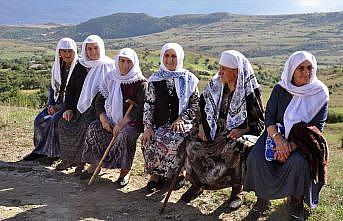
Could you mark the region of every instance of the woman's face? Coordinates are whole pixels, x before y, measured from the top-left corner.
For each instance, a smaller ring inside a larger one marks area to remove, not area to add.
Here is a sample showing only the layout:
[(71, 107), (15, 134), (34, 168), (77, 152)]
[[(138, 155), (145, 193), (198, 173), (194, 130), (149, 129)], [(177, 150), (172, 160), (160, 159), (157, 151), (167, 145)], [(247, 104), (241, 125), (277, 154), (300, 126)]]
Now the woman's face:
[(75, 57), (75, 53), (74, 50), (70, 49), (59, 49), (59, 54), (63, 61), (68, 64), (71, 63), (73, 62), (71, 61), (73, 61)]
[(119, 61), (118, 63), (120, 74), (124, 76), (125, 75), (131, 70), (133, 66), (133, 62), (128, 58), (124, 57), (119, 57)]
[(100, 51), (99, 47), (97, 43), (87, 43), (86, 46), (86, 54), (88, 59), (91, 60), (98, 60), (100, 57)]
[(295, 69), (292, 80), (293, 85), (298, 86), (298, 87), (309, 83), (312, 75), (313, 69), (312, 63), (309, 61), (307, 60), (303, 62)]
[(171, 49), (167, 50), (166, 50), (163, 57), (163, 63), (166, 68), (171, 71), (175, 71), (177, 64), (177, 56), (175, 50)]
[(237, 79), (238, 74), (238, 70), (237, 68), (235, 69), (231, 68), (221, 65), (220, 66), (219, 71), (219, 75), (222, 83), (226, 84), (233, 83), (235, 84)]

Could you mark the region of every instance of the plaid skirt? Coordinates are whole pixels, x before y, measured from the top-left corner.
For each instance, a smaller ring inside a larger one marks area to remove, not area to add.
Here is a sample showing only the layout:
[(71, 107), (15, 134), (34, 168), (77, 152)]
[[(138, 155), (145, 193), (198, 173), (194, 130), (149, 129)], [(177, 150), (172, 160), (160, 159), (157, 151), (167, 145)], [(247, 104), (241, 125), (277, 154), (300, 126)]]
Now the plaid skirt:
[(90, 123), (96, 119), (96, 116), (94, 106), (91, 106), (87, 111), (82, 114), (78, 112), (75, 113), (71, 121), (67, 121), (62, 118), (58, 124), (58, 130), (60, 147), (61, 155), (61, 159), (69, 161), (76, 163), (81, 163), (81, 159), (84, 146), (85, 137), (87, 129)]

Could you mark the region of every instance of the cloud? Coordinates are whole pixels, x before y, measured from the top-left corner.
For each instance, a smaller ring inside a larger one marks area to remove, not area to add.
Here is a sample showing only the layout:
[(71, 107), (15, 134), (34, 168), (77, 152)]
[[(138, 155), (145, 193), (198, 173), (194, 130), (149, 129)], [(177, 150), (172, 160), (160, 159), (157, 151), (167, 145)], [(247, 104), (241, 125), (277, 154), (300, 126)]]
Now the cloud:
[(306, 10), (310, 10), (327, 11), (333, 10), (335, 11), (339, 10), (343, 10), (343, 3), (342, 1), (332, 0), (297, 0), (297, 3), (299, 7), (308, 7), (304, 9)]

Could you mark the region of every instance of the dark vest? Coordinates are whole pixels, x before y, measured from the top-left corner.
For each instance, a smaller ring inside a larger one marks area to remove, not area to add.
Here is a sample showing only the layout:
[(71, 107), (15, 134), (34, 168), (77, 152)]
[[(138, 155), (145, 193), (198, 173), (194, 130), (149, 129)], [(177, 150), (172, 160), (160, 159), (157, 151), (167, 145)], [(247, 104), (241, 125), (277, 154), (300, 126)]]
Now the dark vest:
[(174, 122), (178, 117), (179, 101), (176, 91), (175, 86), (171, 94), (168, 93), (168, 91), (165, 79), (162, 81), (153, 82), (155, 89), (155, 98), (156, 96), (154, 115), (154, 122), (157, 128), (169, 122), (170, 123)]

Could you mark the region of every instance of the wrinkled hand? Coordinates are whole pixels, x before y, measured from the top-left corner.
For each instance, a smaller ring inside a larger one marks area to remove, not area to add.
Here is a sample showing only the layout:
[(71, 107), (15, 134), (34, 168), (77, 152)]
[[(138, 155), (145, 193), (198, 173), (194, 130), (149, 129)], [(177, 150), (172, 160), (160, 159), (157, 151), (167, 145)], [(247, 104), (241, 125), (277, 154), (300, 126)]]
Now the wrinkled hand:
[(112, 127), (109, 121), (105, 115), (106, 114), (102, 113), (99, 118), (103, 128), (109, 133), (112, 133)]
[(275, 140), (276, 145), (275, 150), (275, 159), (281, 162), (285, 162), (287, 160), (291, 153), (293, 149), (290, 143), (285, 139), (281, 136), (277, 136), (277, 137)]
[(229, 138), (233, 140), (235, 140), (239, 138), (247, 132), (247, 129), (241, 129), (235, 128), (234, 130), (233, 128), (227, 136), (227, 138)]
[(146, 129), (142, 135), (141, 140), (141, 144), (142, 146), (146, 146), (150, 144), (151, 142), (152, 137), (154, 133), (153, 129), (149, 128), (150, 129)]
[(180, 117), (178, 118), (172, 123), (171, 128), (173, 132), (185, 132), (185, 127), (184, 122)]
[(60, 110), (59, 106), (55, 105), (49, 105), (47, 109), (49, 115), (53, 115), (54, 114)]
[(114, 126), (112, 133), (114, 138), (115, 137), (119, 134), (120, 130), (121, 132), (122, 127), (117, 124), (116, 126), (115, 124), (115, 128)]
[(203, 127), (201, 123), (199, 126), (199, 130), (198, 135), (197, 135), (199, 139), (200, 139), (204, 142), (207, 142), (207, 140)]
[(63, 114), (63, 119), (64, 119), (69, 122), (70, 121), (72, 120), (73, 115), (73, 111), (71, 110), (66, 110)]

